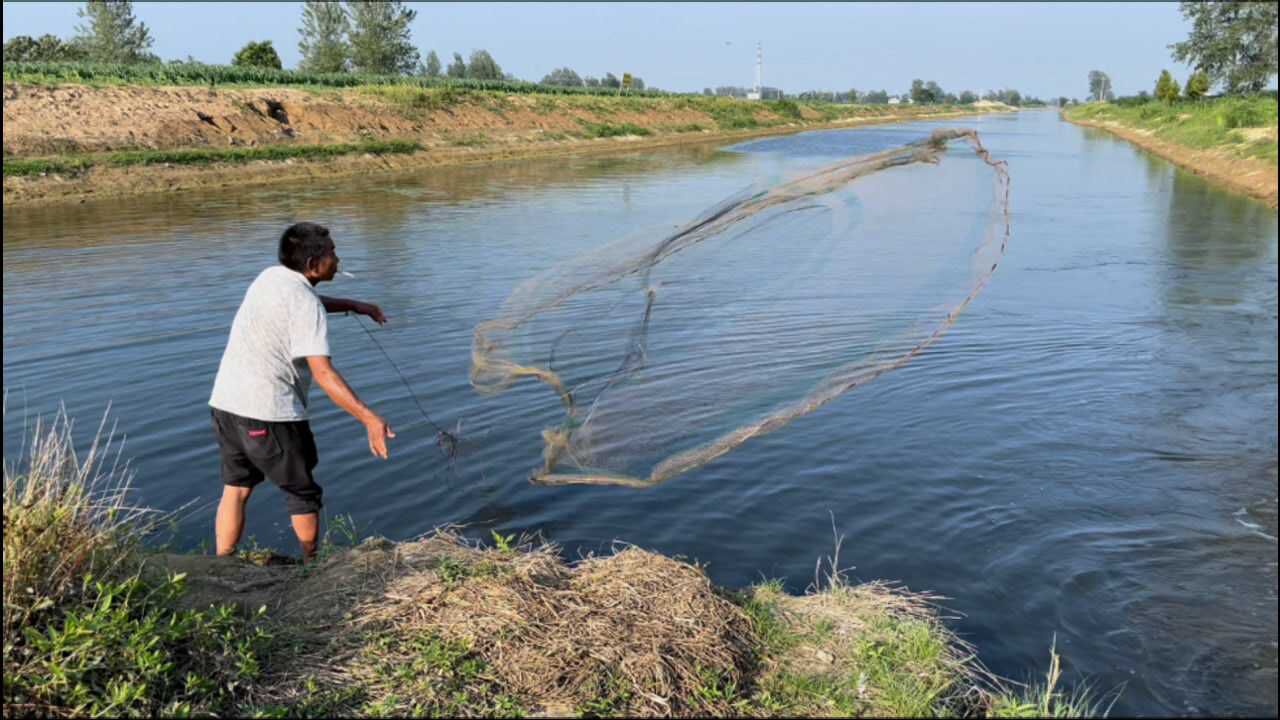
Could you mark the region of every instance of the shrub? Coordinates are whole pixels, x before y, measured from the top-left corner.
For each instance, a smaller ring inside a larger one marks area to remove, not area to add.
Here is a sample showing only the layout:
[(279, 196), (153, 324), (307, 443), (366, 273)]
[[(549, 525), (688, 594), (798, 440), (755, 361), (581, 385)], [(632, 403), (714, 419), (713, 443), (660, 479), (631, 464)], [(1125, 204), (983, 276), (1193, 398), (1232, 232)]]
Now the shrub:
[(270, 40), (259, 42), (249, 42), (233, 56), (232, 66), (241, 67), (254, 67), (269, 68), (278, 70), (282, 69), (282, 63)]
[(1228, 129), (1255, 127), (1261, 127), (1269, 125), (1275, 125), (1277, 118), (1275, 101), (1268, 102), (1261, 98), (1242, 98), (1223, 101), (1218, 112), (1218, 126)]
[(1196, 71), (1188, 78), (1185, 88), (1185, 94), (1188, 99), (1194, 100), (1198, 100), (1202, 98), (1207, 94), (1210, 87), (1210, 80), (1206, 72), (1202, 71)]

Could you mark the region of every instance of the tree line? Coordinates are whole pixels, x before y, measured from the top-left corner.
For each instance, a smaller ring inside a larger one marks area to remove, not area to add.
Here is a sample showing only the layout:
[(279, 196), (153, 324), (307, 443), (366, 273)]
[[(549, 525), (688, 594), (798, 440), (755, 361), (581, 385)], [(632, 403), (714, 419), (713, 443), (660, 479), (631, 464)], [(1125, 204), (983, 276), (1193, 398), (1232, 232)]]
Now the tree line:
[[(315, 73), (356, 73), (370, 75), (415, 75), (432, 78), (515, 81), (486, 49), (473, 50), (467, 59), (455, 51), (447, 67), (433, 49), (423, 59), (412, 41), (410, 26), (418, 12), (398, 0), (380, 1), (336, 2), (309, 0), (303, 4), (299, 30), (300, 71)], [(65, 40), (49, 33), (36, 38), (20, 34), (3, 45), (3, 57), (5, 62), (88, 62), (112, 64), (163, 63), (151, 50), (154, 40), (146, 24), (135, 19), (131, 0), (89, 0), (77, 11), (82, 20), (72, 38)], [(284, 66), (271, 41), (250, 41), (233, 55), (231, 65), (280, 69)], [(592, 88), (621, 88), (623, 82), (610, 72), (601, 77), (581, 77), (570, 68), (560, 68), (545, 76), (542, 84)], [(631, 89), (645, 90), (643, 80), (633, 76)]]
[[(1146, 102), (1154, 99), (1170, 103), (1180, 99), (1197, 100), (1205, 98), (1216, 85), (1227, 96), (1262, 92), (1277, 73), (1277, 37), (1278, 5), (1272, 2), (1213, 0), (1179, 3), (1180, 12), (1192, 25), (1188, 39), (1169, 45), (1173, 60), (1192, 64), (1194, 70), (1181, 86), (1168, 70), (1162, 70), (1155, 82), (1153, 92), (1141, 91), (1135, 96), (1120, 98), (1119, 102)], [(1089, 72), (1089, 99), (1096, 102), (1117, 101), (1106, 73), (1099, 70)]]

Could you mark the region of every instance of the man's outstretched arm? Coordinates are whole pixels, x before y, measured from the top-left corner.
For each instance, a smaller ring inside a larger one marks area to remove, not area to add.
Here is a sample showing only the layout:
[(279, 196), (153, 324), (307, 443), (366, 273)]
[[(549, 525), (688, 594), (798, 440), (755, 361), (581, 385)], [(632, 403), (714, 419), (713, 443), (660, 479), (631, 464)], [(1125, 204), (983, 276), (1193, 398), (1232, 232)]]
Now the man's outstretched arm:
[(310, 370), (317, 383), (337, 405), (360, 421), (366, 428), (370, 450), (374, 455), (383, 459), (388, 459), (387, 439), (396, 437), (387, 422), (363, 403), (334, 366), (328, 356), (314, 355), (306, 358)]
[(368, 316), (380, 325), (386, 323), (386, 318), (379, 306), (375, 304), (342, 298), (336, 298), (320, 295), (320, 299), (327, 313), (354, 312)]

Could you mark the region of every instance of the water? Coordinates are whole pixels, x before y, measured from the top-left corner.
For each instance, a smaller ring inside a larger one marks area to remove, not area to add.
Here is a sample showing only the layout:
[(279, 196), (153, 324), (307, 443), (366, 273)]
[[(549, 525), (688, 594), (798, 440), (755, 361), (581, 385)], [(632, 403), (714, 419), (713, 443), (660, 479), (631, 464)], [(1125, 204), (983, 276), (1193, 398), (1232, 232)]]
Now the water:
[[(622, 236), (661, 232), (751, 184), (775, 182), (848, 153), (876, 150), (920, 137), (940, 123), (819, 132), (753, 141), (728, 150), (695, 147), (610, 158), (568, 159), (61, 207), (4, 211), (5, 455), (14, 456), (24, 418), (65, 406), (87, 440), (107, 405), (126, 436), (140, 502), (166, 509), (196, 503), (176, 530), (176, 544), (193, 549), (210, 540), (219, 465), (205, 405), (232, 317), (249, 281), (273, 259), (275, 239), (288, 223), (305, 218), (331, 227), (347, 272), (321, 292), (379, 302), (392, 321), (376, 331), (438, 423), (461, 423), (465, 443), (455, 474), (444, 472), (433, 434), (394, 373), (353, 318), (330, 318), (335, 363), (365, 400), (389, 418), (398, 433), (389, 462), (371, 458), (360, 426), (313, 391), (327, 512), (351, 514), (360, 530), (405, 539), (449, 522), (465, 523), (473, 536), (538, 529), (572, 554), (606, 550), (615, 538), (708, 563), (713, 581), (732, 586), (780, 576), (797, 593), (812, 580), (814, 560), (832, 549), (831, 514), (846, 540), (840, 557), (856, 579), (888, 578), (946, 595), (958, 629), (994, 671), (1020, 679), (1044, 671), (1055, 636), (1071, 681), (1124, 690), (1113, 712), (1125, 714), (1276, 714), (1277, 700), (1277, 221), (1274, 210), (1227, 193), (1105, 134), (1070, 126), (1046, 112), (952, 122), (978, 127), (993, 155), (1011, 163), (1014, 232), (1007, 257), (990, 285), (945, 338), (912, 364), (670, 483), (645, 491), (600, 487), (539, 488), (524, 482), (542, 450), (537, 431), (558, 417), (555, 396), (531, 383), (496, 398), (480, 397), (467, 386), (471, 330), (495, 313), (513, 286), (535, 273)], [(292, 541), (280, 496), (272, 487), (252, 501), (245, 536), (286, 548)], [(814, 356), (833, 351), (840, 338), (815, 334)]]

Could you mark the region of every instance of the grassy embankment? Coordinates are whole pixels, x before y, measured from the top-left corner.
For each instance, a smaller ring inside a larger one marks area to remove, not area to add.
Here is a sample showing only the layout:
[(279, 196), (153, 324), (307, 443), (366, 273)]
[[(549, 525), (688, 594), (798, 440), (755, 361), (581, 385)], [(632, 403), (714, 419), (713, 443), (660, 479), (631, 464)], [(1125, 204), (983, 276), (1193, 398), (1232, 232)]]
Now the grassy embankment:
[(216, 163), (244, 163), (263, 160), (305, 159), (309, 160), (339, 157), (345, 155), (370, 153), (375, 155), (412, 153), (422, 149), (417, 142), (392, 140), (337, 144), (283, 146), (175, 149), (171, 150), (135, 150), (90, 154), (72, 154), (31, 158), (5, 158), (3, 165), (3, 176), (26, 176), (48, 174), (77, 175), (95, 166), (124, 167), (138, 165), (204, 165)]
[(1274, 97), (1256, 96), (1243, 98), (1221, 98), (1203, 101), (1166, 103), (1154, 100), (1144, 104), (1124, 105), (1113, 103), (1093, 103), (1066, 108), (1065, 116), (1068, 120), (1118, 124), (1125, 127), (1148, 132), (1157, 138), (1196, 150), (1221, 150), (1242, 158), (1256, 158), (1277, 164), (1277, 102)]
[[(339, 74), (331, 75), (183, 64), (172, 66), (110, 66), (70, 63), (9, 63), (4, 68), (5, 81), (21, 96), (26, 88), (86, 87), (92, 89), (207, 87), (209, 97), (229, 93), (237, 107), (264, 114), (235, 93), (267, 89), (299, 90), (327, 104), (323, 120), (330, 125), (324, 133), (309, 133), (306, 141), (276, 132), (278, 128), (245, 137), (242, 131), (256, 119), (251, 112), (217, 119), (201, 113), (198, 97), (181, 117), (189, 126), (179, 147), (156, 147), (174, 142), (174, 124), (149, 133), (108, 125), (89, 135), (56, 139), (68, 148), (55, 154), (12, 150), (7, 136), (3, 176), (81, 175), (96, 167), (237, 164), (261, 160), (320, 159), (364, 155), (410, 155), (453, 147), (471, 149), (501, 146), (506, 157), (518, 134), (518, 145), (625, 137), (654, 139), (685, 134), (729, 134), (841, 122), (858, 122), (962, 112), (963, 108), (947, 106), (899, 107), (784, 101), (750, 102), (733, 99), (649, 92), (620, 95), (605, 89), (548, 87), (529, 83), (466, 81)], [(368, 109), (406, 121), (369, 137), (368, 123), (352, 121), (343, 126), (343, 109)], [(147, 116), (152, 110), (143, 99), (131, 116)], [(199, 121), (231, 130), (225, 136), (211, 131)], [(53, 137), (61, 131), (38, 126), (33, 132)], [(348, 142), (322, 142), (311, 137), (341, 137)], [(235, 146), (248, 140), (254, 147)], [(111, 146), (105, 152), (94, 144)], [(16, 103), (13, 112), (25, 112)]]
[(970, 650), (947, 630), (929, 599), (877, 583), (849, 586), (836, 571), (826, 573), (821, 590), (802, 597), (787, 595), (775, 581), (737, 592), (713, 587), (698, 566), (633, 548), (565, 565), (554, 546), (494, 534), (492, 547), (470, 545), (446, 531), (404, 544), (375, 539), (342, 549), (326, 541), (320, 561), (307, 566), (262, 567), (240, 559), (166, 555), (147, 548), (147, 538), (162, 518), (128, 505), (129, 472), (112, 462), (109, 439), (83, 458), (73, 454), (69, 424), (64, 420), (37, 432), (19, 465), (4, 464), (4, 715), (77, 716), (511, 716), (539, 712), (561, 715), (935, 716), (1060, 717), (1094, 715), (1102, 708), (1083, 695), (1059, 690), (1057, 655), (1044, 682), (1016, 692), (981, 670)]

